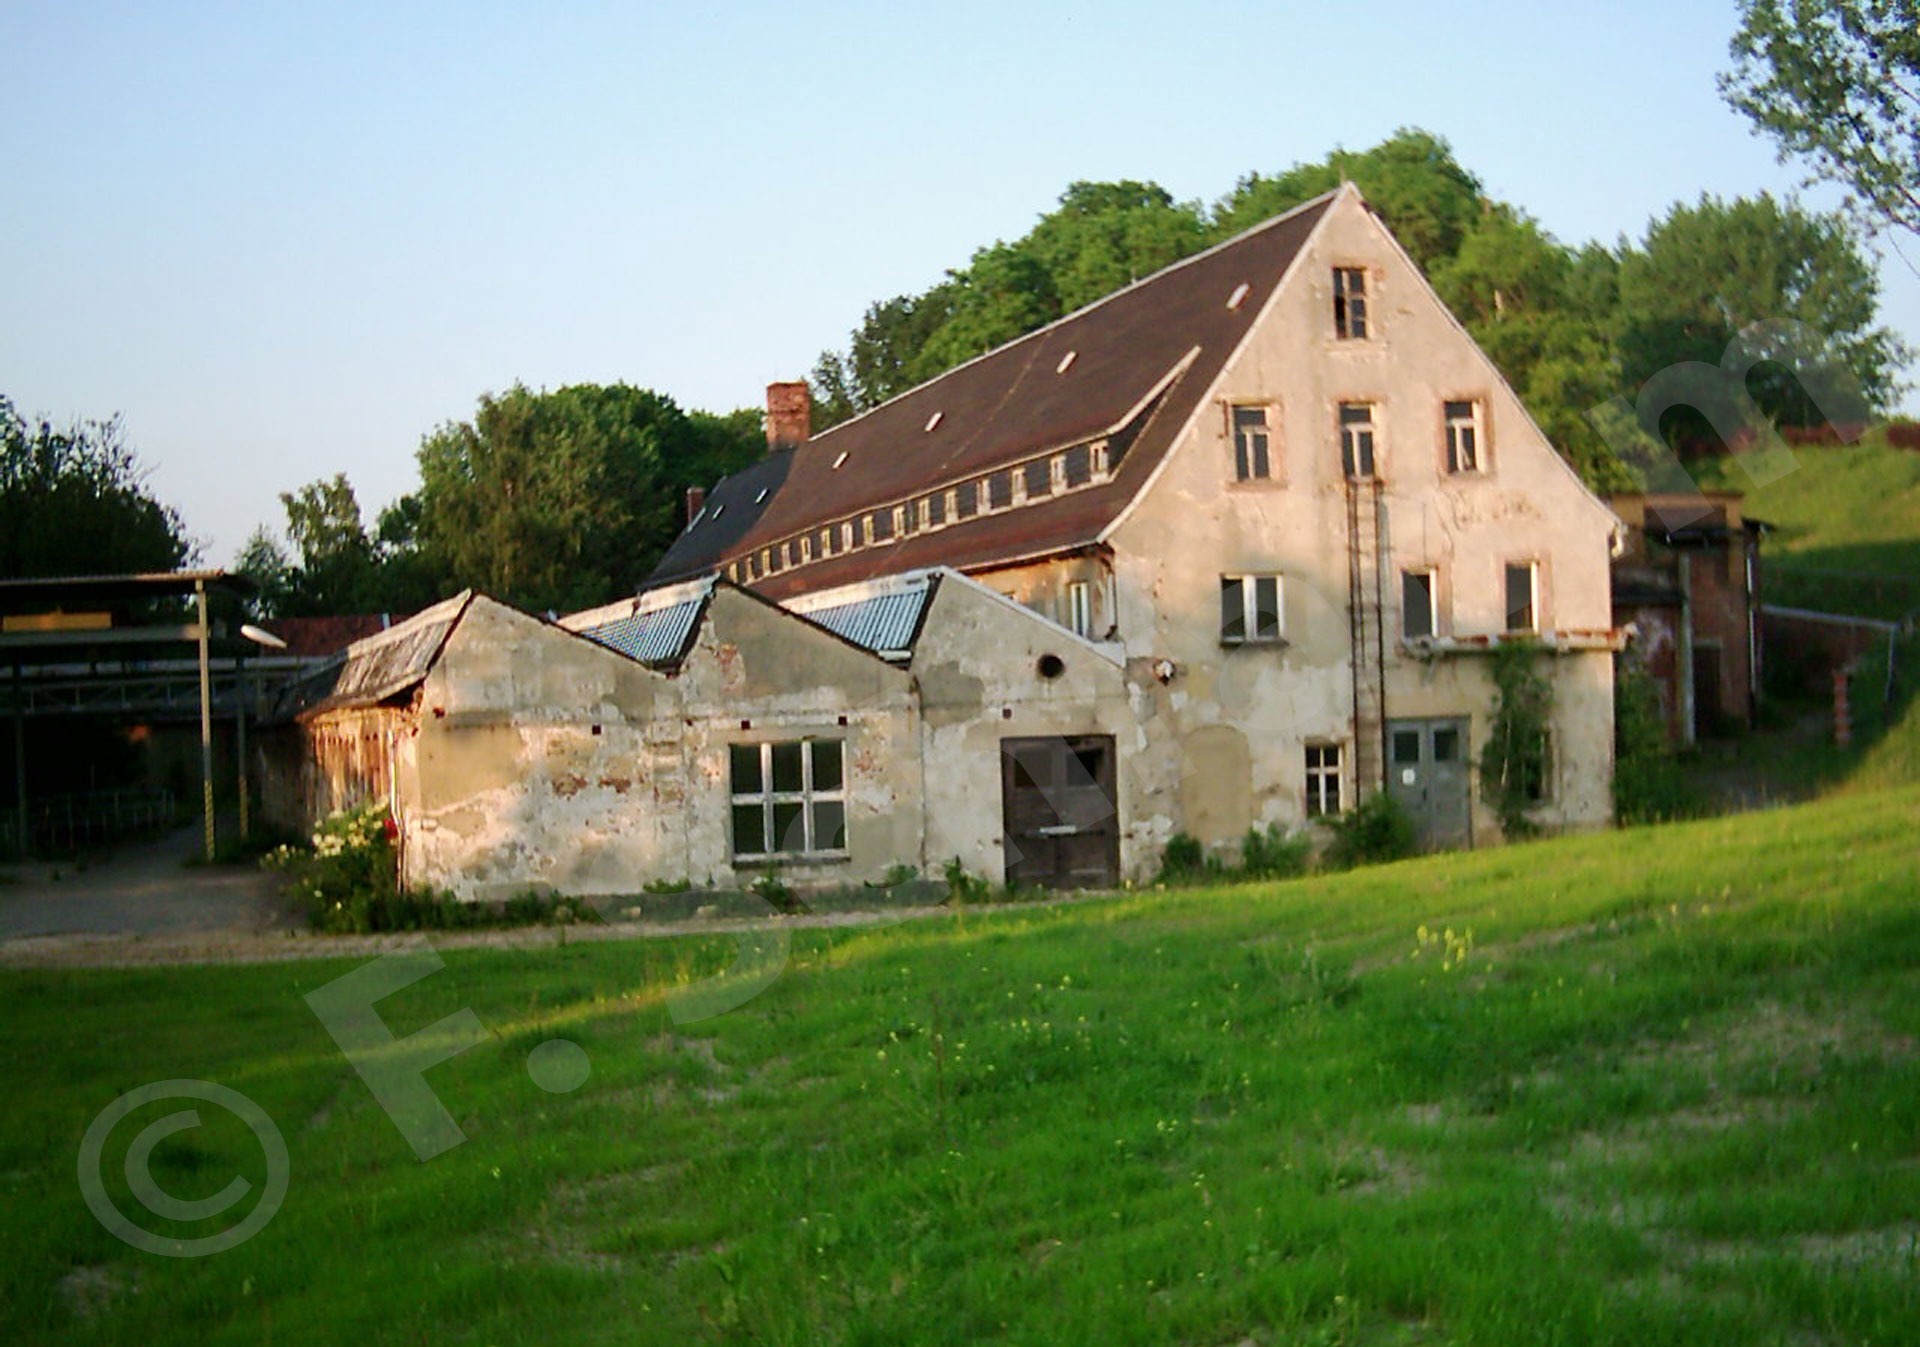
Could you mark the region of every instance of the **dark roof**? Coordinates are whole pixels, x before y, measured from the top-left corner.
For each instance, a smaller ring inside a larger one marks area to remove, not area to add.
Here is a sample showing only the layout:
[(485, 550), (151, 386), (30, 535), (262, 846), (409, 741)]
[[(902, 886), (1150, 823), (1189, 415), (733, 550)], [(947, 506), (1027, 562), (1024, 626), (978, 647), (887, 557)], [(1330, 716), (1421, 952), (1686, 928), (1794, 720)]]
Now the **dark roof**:
[(707, 574), (744, 538), (781, 490), (793, 462), (793, 451), (781, 448), (714, 486), (696, 517), (669, 548), (645, 583), (647, 589)]
[(372, 636), (397, 624), (397, 620), (386, 614), (339, 615), (278, 618), (263, 621), (260, 626), (287, 643), (286, 655), (298, 657), (322, 657), (338, 653), (356, 641)]
[[(1329, 194), (1155, 274), (1086, 308), (971, 361), (795, 448), (779, 472), (783, 481), (746, 530), (714, 548), (695, 542), (705, 522), (692, 526), (663, 561), (654, 584), (684, 577), (825, 524), (1021, 462), (1042, 453), (1109, 437), (1109, 479), (1031, 504), (811, 562), (755, 582), (756, 591), (778, 597), (913, 569), (947, 564), (964, 570), (1091, 545), (1138, 493), (1261, 310), (1334, 197)], [(736, 477), (718, 487), (732, 500), (749, 493)], [(1243, 284), (1247, 290), (1231, 308), (1228, 301)]]

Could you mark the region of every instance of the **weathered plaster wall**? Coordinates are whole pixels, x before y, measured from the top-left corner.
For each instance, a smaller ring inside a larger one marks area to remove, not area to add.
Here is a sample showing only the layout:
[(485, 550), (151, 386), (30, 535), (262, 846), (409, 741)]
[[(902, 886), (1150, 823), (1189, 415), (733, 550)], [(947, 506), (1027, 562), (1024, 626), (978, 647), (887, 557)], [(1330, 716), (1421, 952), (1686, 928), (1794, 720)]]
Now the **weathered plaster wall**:
[[(1005, 882), (1000, 745), (1003, 739), (1042, 736), (1108, 735), (1115, 739), (1122, 872), (1130, 870), (1141, 785), (1133, 768), (1147, 739), (1144, 725), (1131, 706), (1123, 667), (1113, 656), (994, 593), (957, 578), (943, 579), (926, 617), (911, 667), (921, 707), (921, 755), (926, 765), (926, 808), (923, 871), (936, 875), (954, 857), (971, 873)], [(1049, 655), (1061, 662), (1057, 675), (1046, 677), (1040, 662)]]
[(715, 589), (704, 626), (674, 680), (683, 730), (680, 769), (687, 788), (678, 821), (686, 840), (685, 865), (667, 877), (723, 885), (748, 883), (762, 871), (733, 865), (728, 752), (730, 744), (817, 738), (842, 739), (847, 783), (848, 859), (781, 862), (781, 881), (797, 888), (878, 881), (894, 863), (913, 863), (920, 856), (923, 821), (917, 722), (909, 674), (837, 637), (730, 586)]
[[(1139, 503), (1112, 534), (1120, 635), (1139, 675), (1165, 657), (1179, 666), (1161, 699), (1167, 713), (1147, 750), (1146, 773), (1181, 783), (1174, 804), (1153, 828), (1156, 843), (1181, 827), (1210, 844), (1232, 841), (1249, 822), (1292, 824), (1303, 817), (1305, 744), (1316, 740), (1343, 744), (1349, 801), (1354, 796), (1348, 613), (1348, 529), (1337, 411), (1340, 402), (1371, 402), (1383, 494), (1387, 715), (1471, 715), (1477, 755), (1491, 698), (1480, 656), (1448, 656), (1429, 664), (1400, 648), (1399, 570), (1429, 565), (1439, 572), (1439, 633), (1458, 636), (1497, 633), (1505, 627), (1505, 565), (1528, 560), (1540, 565), (1540, 621), (1545, 627), (1600, 630), (1610, 627), (1609, 544), (1617, 520), (1549, 447), (1504, 383), (1370, 214), (1350, 196), (1337, 201)], [(1555, 658), (1557, 761), (1573, 787), (1550, 812), (1557, 825), (1585, 827), (1605, 823), (1611, 767), (1610, 661), (1603, 655)], [(1238, 573), (1283, 575), (1284, 645), (1220, 643), (1220, 576)], [(1229, 409), (1235, 404), (1267, 407), (1272, 477), (1236, 483)], [(1331, 274), (1335, 265), (1367, 269), (1372, 340), (1343, 342), (1333, 334)], [(1443, 403), (1461, 399), (1481, 403), (1483, 473), (1446, 473)], [(1246, 775), (1248, 808), (1232, 809), (1216, 782)], [(1474, 835), (1497, 836), (1497, 826), (1475, 790)]]
[(684, 842), (678, 824), (681, 792), (675, 699), (665, 678), (594, 644), (491, 600), (477, 596), (419, 691), (401, 765), (401, 816), (406, 877), (410, 884), (449, 888), (463, 898), (499, 899), (533, 888), (583, 894), (632, 891), (657, 874), (683, 871)]

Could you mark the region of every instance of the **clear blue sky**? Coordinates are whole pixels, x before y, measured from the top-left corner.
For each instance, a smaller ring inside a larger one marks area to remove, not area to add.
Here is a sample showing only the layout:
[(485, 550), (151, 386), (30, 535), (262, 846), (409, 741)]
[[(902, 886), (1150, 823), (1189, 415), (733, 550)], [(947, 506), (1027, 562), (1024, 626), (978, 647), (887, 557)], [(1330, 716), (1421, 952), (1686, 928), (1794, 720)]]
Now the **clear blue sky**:
[[(1581, 13), (1550, 5), (1132, 3), (907, 4), (421, 3), (0, 3), (0, 394), (58, 421), (121, 412), (157, 495), (180, 509), (210, 564), (227, 564), (255, 524), (282, 522), (276, 493), (345, 470), (370, 516), (414, 482), (414, 448), (437, 423), (468, 417), (483, 390), (624, 380), (712, 411), (759, 403), (768, 380), (804, 376), (822, 348), (841, 344), (870, 301), (925, 287), (984, 243), (1022, 234), (1073, 179), (1152, 178), (1183, 199), (1217, 199), (1242, 175), (1371, 145), (1404, 124), (1441, 133), (1492, 194), (1524, 207), (1563, 241), (1616, 240), (1681, 198), (1790, 190), (1799, 177), (1717, 99), (1733, 5), (1625, 2)], [(1883, 320), (1920, 345), (1920, 278), (1889, 254)]]

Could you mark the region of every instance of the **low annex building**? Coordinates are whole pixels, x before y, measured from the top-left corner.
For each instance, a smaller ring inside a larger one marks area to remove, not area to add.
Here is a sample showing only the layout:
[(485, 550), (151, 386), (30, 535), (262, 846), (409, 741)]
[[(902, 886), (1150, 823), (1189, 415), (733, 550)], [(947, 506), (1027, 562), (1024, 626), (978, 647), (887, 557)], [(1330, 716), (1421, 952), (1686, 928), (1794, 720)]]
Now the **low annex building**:
[[(338, 687), (303, 713), (313, 744), (385, 742), (386, 777), (359, 782), (394, 799), (410, 879), (478, 896), (538, 883), (569, 891), (633, 891), (654, 878), (728, 883), (771, 861), (788, 881), (872, 882), (898, 862), (935, 872), (951, 858), (993, 880), (1076, 886), (1150, 877), (1173, 835), (1231, 848), (1253, 827), (1300, 828), (1384, 789), (1406, 806), (1427, 846), (1467, 845), (1499, 835), (1474, 773), (1495, 709), (1488, 651), (1516, 641), (1536, 650), (1554, 702), (1535, 818), (1548, 829), (1599, 828), (1611, 817), (1613, 628), (1608, 571), (1621, 523), (1580, 481), (1354, 188), (1345, 186), (1000, 348), (822, 434), (810, 436), (804, 384), (769, 389), (769, 455), (691, 502), (695, 515), (638, 597), (549, 625), (477, 594), (462, 596), (351, 652)], [(332, 798), (323, 751), (306, 757), (309, 810)]]

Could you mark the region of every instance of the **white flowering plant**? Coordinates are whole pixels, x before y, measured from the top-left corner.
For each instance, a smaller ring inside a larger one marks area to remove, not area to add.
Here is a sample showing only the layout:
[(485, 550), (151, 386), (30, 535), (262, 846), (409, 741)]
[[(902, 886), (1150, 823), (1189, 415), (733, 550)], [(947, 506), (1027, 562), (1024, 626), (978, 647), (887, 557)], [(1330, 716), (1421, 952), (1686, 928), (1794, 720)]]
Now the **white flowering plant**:
[(379, 913), (398, 897), (397, 854), (393, 843), (397, 830), (384, 803), (375, 802), (331, 813), (313, 832), (310, 846), (284, 846), (269, 854), (263, 864), (291, 875), (290, 891), (307, 904), (315, 928), (332, 933), (370, 931), (379, 923)]

